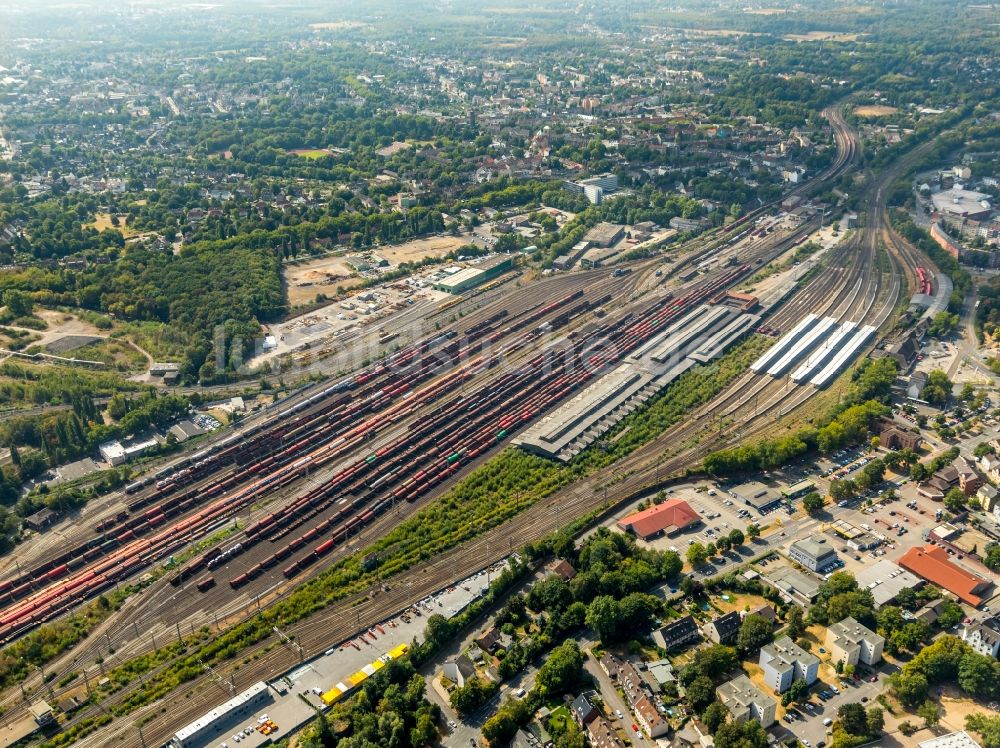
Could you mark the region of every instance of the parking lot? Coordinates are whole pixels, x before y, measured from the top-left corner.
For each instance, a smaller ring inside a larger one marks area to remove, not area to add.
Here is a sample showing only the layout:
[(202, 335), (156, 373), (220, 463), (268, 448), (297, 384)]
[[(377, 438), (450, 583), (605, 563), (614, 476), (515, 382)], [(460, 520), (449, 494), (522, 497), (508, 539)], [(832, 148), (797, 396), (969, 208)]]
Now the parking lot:
[[(772, 731), (779, 740), (794, 736), (808, 748), (823, 748), (823, 744), (828, 741), (829, 725), (824, 724), (825, 720), (836, 721), (838, 708), (847, 703), (860, 703), (866, 708), (875, 704), (875, 699), (885, 688), (884, 680), (891, 671), (891, 666), (881, 663), (881, 668), (873, 671), (863, 667), (859, 668), (858, 680), (842, 680), (835, 684), (817, 681), (812, 687), (809, 701), (788, 710), (794, 718), (790, 721), (786, 719), (779, 720)], [(820, 697), (819, 693), (825, 690), (830, 691), (830, 697), (826, 699)], [(840, 693), (831, 692), (835, 687)], [(877, 677), (875, 681), (869, 680), (873, 676)]]

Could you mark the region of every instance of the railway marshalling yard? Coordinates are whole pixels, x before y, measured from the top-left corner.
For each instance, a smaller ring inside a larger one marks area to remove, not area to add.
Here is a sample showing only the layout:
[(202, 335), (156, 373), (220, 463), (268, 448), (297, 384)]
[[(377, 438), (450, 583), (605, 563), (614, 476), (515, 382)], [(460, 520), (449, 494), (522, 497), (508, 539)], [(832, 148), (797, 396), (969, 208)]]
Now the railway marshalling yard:
[[(318, 589), (321, 572), (387, 538), (386, 556), (408, 545), (396, 528), (509, 444), (557, 436), (553, 456), (572, 459), (639, 403), (626, 389), (654, 398), (683, 370), (710, 363), (761, 325), (787, 333), (808, 316), (874, 329), (852, 352), (860, 355), (891, 328), (918, 266), (935, 269), (889, 229), (880, 187), (898, 171), (891, 168), (874, 191), (865, 226), (798, 267), (788, 267), (759, 299), (732, 294), (760, 269), (793, 253), (823, 223), (821, 211), (775, 221), (772, 205), (721, 232), (714, 232), (664, 257), (504, 284), (441, 309), (436, 303), (406, 309), (381, 321), (381, 336), (406, 326), (406, 342), (373, 363), (304, 389), (126, 490), (91, 505), (77, 524), (59, 527), (25, 546), (17, 570), (7, 570), (3, 579), (2, 635), (11, 639), (128, 580), (145, 585), (76, 647), (45, 666), (55, 700), (99, 688), (101, 696), (66, 718), (64, 731), (106, 713), (125, 714), (77, 741), (78, 746), (157, 746), (217, 703), (263, 679), (272, 679), (498, 560), (523, 543), (541, 538), (577, 517), (640, 497), (698, 462), (706, 452), (767, 432), (802, 409), (823, 388), (748, 369), (689, 416), (610, 467), (566, 485), (536, 502), (527, 496), (515, 512), (481, 513), (474, 528), (458, 522), (453, 536), (377, 582), (343, 577), (344, 595), (317, 594), (312, 615), (279, 629), (266, 617), (302, 589)], [(191, 653), (240, 623), (263, 630), (237, 657), (217, 659), (153, 702), (134, 710), (126, 706)], [(856, 137), (831, 109), (839, 154), (832, 167), (798, 192), (839, 176), (856, 157)], [(100, 682), (117, 667), (142, 655), (157, 657), (155, 666), (113, 690)], [(21, 691), (15, 687), (2, 696), (10, 720), (27, 713)], [(350, 350), (338, 350), (321, 363), (329, 373), (350, 366)], [(801, 366), (812, 346), (789, 347), (789, 365)], [(22, 685), (41, 694), (41, 675), (35, 672)], [(425, 324), (422, 338), (411, 333), (416, 317)], [(833, 349), (816, 366), (828, 366), (838, 353)], [(179, 639), (187, 641), (185, 651), (167, 651)]]

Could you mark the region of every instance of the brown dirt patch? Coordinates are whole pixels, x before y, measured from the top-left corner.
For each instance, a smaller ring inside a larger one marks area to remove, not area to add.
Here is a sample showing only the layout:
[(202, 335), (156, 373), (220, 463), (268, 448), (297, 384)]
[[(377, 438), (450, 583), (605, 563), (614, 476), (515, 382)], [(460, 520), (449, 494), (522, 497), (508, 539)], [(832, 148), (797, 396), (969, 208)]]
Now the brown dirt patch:
[(469, 243), (464, 238), (451, 236), (436, 236), (423, 239), (415, 240), (398, 245), (377, 248), (376, 253), (395, 265), (407, 262), (416, 262), (428, 257), (438, 258)]
[(364, 282), (363, 278), (351, 276), (352, 270), (344, 257), (325, 257), (295, 265), (285, 266), (284, 273), (290, 305), (295, 306), (313, 302), (317, 294), (322, 293), (328, 296), (336, 296), (338, 287), (347, 289), (359, 286)]
[(854, 112), (857, 116), (866, 117), (877, 117), (890, 115), (899, 111), (896, 107), (884, 105), (863, 105), (855, 108)]

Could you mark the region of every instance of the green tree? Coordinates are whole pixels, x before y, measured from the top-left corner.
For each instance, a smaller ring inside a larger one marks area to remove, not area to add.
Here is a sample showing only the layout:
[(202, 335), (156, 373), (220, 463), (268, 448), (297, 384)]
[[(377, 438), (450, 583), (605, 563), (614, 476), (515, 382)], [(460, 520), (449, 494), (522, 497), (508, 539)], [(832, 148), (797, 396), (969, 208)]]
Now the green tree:
[(878, 707), (870, 707), (866, 713), (867, 735), (873, 739), (881, 735), (884, 729), (885, 722), (883, 709)]
[(24, 317), (32, 314), (33, 308), (33, 302), (31, 297), (27, 294), (21, 291), (12, 289), (4, 291), (2, 299), (4, 305), (11, 314), (15, 317)]
[(756, 524), (749, 524), (746, 529), (746, 535), (751, 539), (755, 539), (760, 536), (760, 527)]
[(583, 657), (575, 640), (569, 638), (564, 643), (552, 650), (544, 664), (539, 668), (536, 678), (536, 683), (542, 694), (550, 698), (559, 696), (572, 690), (581, 679), (583, 664)]
[(686, 689), (686, 697), (687, 701), (696, 712), (700, 712), (715, 700), (715, 687), (711, 679), (703, 675), (697, 677), (694, 681), (689, 684)]
[(759, 723), (753, 720), (742, 722), (732, 721), (720, 726), (714, 736), (714, 743), (717, 748), (768, 748), (768, 736)]
[(748, 615), (743, 620), (738, 631), (736, 647), (740, 655), (745, 658), (757, 652), (765, 645), (773, 640), (772, 623), (767, 619), (758, 615)]
[(594, 599), (588, 607), (586, 617), (586, 624), (595, 630), (605, 644), (616, 641), (619, 634), (619, 624), (621, 613), (618, 603), (614, 598), (608, 595), (603, 595)]
[(707, 561), (709, 557), (706, 547), (699, 542), (695, 542), (689, 546), (686, 553), (686, 557), (688, 562), (692, 568), (696, 569), (704, 565)]
[(714, 700), (706, 709), (701, 718), (702, 723), (706, 726), (710, 733), (714, 735), (719, 728), (725, 723), (728, 717), (728, 711), (722, 703)]
[(982, 740), (983, 748), (1000, 748), (1000, 715), (988, 715), (983, 712), (979, 712), (967, 715), (965, 722), (966, 729), (973, 732), (978, 733)]
[(808, 514), (815, 516), (822, 512), (824, 505), (824, 501), (821, 495), (815, 492), (812, 492), (803, 497), (803, 507)]
[(921, 672), (908, 671), (905, 669), (889, 677), (890, 687), (903, 704), (912, 708), (926, 701), (929, 686), (927, 677)]
[(864, 707), (859, 703), (851, 703), (842, 704), (838, 710), (838, 714), (842, 727), (848, 734), (862, 736), (867, 735), (867, 717)]
[(793, 604), (789, 608), (786, 614), (786, 634), (794, 641), (801, 637), (805, 630), (805, 625), (803, 612), (801, 608)]
[(924, 726), (929, 727), (935, 725), (939, 721), (940, 715), (938, 706), (934, 701), (926, 700), (916, 709), (916, 714), (924, 720)]
[(737, 548), (741, 547), (745, 541), (744, 533), (737, 528), (734, 528), (729, 534), (729, 540), (732, 547)]

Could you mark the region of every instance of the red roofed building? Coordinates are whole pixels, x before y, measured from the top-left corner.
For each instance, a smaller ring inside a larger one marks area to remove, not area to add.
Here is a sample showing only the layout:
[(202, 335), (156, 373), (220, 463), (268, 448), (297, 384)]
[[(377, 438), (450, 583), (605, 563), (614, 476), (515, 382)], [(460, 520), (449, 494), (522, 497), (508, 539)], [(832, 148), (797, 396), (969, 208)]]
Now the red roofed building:
[(931, 545), (923, 547), (910, 548), (897, 562), (902, 567), (953, 594), (967, 604), (977, 607), (983, 602), (983, 594), (993, 585), (989, 580), (964, 569), (951, 562), (945, 549), (938, 546)]
[(640, 539), (647, 540), (654, 538), (662, 534), (672, 535), (699, 523), (701, 519), (697, 512), (685, 501), (680, 499), (671, 499), (661, 504), (653, 506), (624, 518), (617, 523), (619, 528), (625, 531), (630, 532)]

